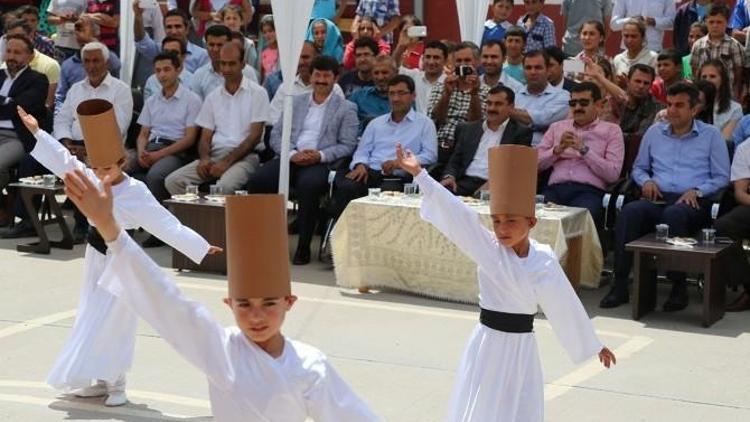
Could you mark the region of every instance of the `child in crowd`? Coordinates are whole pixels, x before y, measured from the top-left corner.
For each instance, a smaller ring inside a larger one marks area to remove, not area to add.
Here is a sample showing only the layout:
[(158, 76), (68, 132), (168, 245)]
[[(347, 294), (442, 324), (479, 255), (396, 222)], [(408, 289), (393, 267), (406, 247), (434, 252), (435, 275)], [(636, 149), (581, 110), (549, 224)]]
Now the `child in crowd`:
[(377, 25), (371, 17), (362, 17), (360, 20), (355, 32), (353, 34), (353, 38), (345, 47), (342, 65), (348, 70), (351, 70), (355, 68), (356, 62), (354, 43), (359, 38), (372, 38), (377, 42), (379, 49), (379, 54), (388, 55), (391, 53), (391, 45), (380, 38), (380, 31)]
[(424, 53), (425, 47), (424, 37), (409, 37), (409, 29), (416, 26), (422, 26), (423, 24), (419, 18), (413, 15), (406, 15), (402, 17), (398, 42), (394, 53), (394, 57), (404, 68), (411, 69), (419, 69), (421, 65), (421, 60)]
[(614, 70), (619, 85), (624, 88), (627, 87), (628, 80), (627, 76), (631, 67), (635, 64), (641, 63), (656, 69), (658, 54), (648, 49), (646, 41), (646, 26), (642, 21), (632, 20), (624, 24), (622, 30), (622, 37), (625, 50), (614, 57), (613, 62)]
[(279, 53), (274, 20), (272, 15), (265, 15), (260, 22), (260, 29), (262, 37), (261, 52), (261, 71), (263, 78), (279, 70)]
[(579, 33), (579, 37), (583, 50), (575, 57), (579, 59), (587, 58), (595, 61), (598, 56), (602, 55), (601, 51), (604, 46), (605, 34), (605, 29), (603, 23), (595, 20), (585, 22), (580, 28)]
[(539, 422), (543, 421), (544, 399), (543, 377), (533, 328), (534, 316), (540, 306), (560, 342), (574, 361), (580, 363), (596, 355), (606, 368), (616, 362), (615, 355), (600, 342), (584, 309), (551, 248), (529, 239), (529, 232), (536, 225), (535, 208), (537, 153), (533, 148), (515, 145), (503, 145), (491, 148), (488, 155), (489, 173), (490, 207), (493, 231), (485, 228), (476, 209), (469, 206), (429, 176), (412, 153), (397, 145), (397, 154), (400, 167), (412, 175), (424, 195), (421, 207), (421, 216), (457, 245), (459, 249), (477, 263), (480, 307), (480, 323), (475, 328), (457, 372), (457, 379), (449, 407), (448, 422), (520, 421)]
[(657, 63), (656, 72), (658, 76), (652, 84), (651, 93), (655, 100), (662, 104), (666, 105), (667, 91), (669, 87), (683, 79), (682, 72), (682, 59), (677, 51), (673, 49), (665, 49), (657, 56)]
[[(232, 4), (226, 4), (218, 13), (219, 20), (233, 32), (244, 34), (244, 22), (249, 21), (245, 17), (242, 7)], [(244, 37), (244, 52), (245, 62), (252, 67), (257, 67), (257, 61), (258, 57), (255, 44), (252, 40), (247, 37)]]
[(696, 22), (691, 25), (688, 37), (688, 42), (691, 53), (688, 54), (682, 58), (683, 75), (686, 79), (693, 80), (693, 75), (691, 63), (692, 57), (692, 47), (698, 39), (705, 37), (708, 33), (708, 28), (704, 22)]
[(524, 29), (527, 34), (526, 46), (524, 52), (535, 50), (541, 50), (545, 48), (557, 45), (557, 39), (555, 35), (555, 28), (553, 20), (541, 13), (544, 6), (544, 0), (524, 0), (524, 5), (526, 13), (518, 19), (516, 25)]
[(503, 67), (503, 72), (507, 74), (525, 85), (526, 81), (523, 66), (524, 51), (526, 46), (527, 36), (526, 32), (521, 28), (517, 26), (513, 26), (508, 29), (505, 34), (505, 41), (507, 53), (506, 61)]
[(343, 39), (337, 26), (332, 22), (326, 19), (317, 19), (309, 25), (306, 40), (312, 41), (319, 54), (334, 57), (340, 64), (343, 59)]
[(491, 40), (502, 41), (505, 37), (506, 30), (514, 25), (508, 21), (508, 19), (513, 9), (513, 0), (493, 0), (492, 15), (492, 19), (487, 20), (484, 25), (484, 30), (481, 42), (482, 45)]
[(227, 266), (228, 293), (224, 301), (233, 314), (236, 326), (223, 328), (205, 307), (184, 297), (174, 282), (124, 233), (112, 215), (113, 188), (108, 178), (103, 181), (102, 193), (83, 172), (76, 171), (65, 176), (66, 193), (79, 208), (98, 228), (111, 251), (100, 285), (123, 301), (156, 330), (180, 355), (207, 376), (212, 414), (218, 422), (255, 421), (302, 422), (306, 420), (360, 422), (379, 420), (342, 379), (323, 353), (314, 347), (288, 338), (281, 333), (285, 317), (298, 298), (291, 293), (285, 201), (282, 195), (228, 196), (226, 203)]
[[(220, 252), (219, 248), (211, 246), (199, 235), (179, 222), (174, 215), (160, 205), (143, 183), (126, 175), (122, 170), (126, 157), (112, 104), (104, 100), (96, 99), (82, 102), (77, 109), (90, 168), (78, 160), (58, 141), (40, 128), (35, 118), (18, 107), (18, 112), (24, 124), (36, 139), (36, 144), (30, 155), (59, 178), (76, 169), (94, 180), (106, 178), (111, 181), (115, 204), (114, 217), (123, 228), (128, 230), (142, 227), (157, 238), (165, 242), (199, 264), (206, 255)], [(136, 316), (127, 306), (98, 285), (103, 275), (107, 260), (107, 246), (93, 226), (88, 232), (85, 256), (85, 277), (76, 318), (71, 334), (48, 377), (47, 382), (54, 387), (81, 397), (107, 396), (105, 406), (117, 406), (127, 403), (125, 391), (125, 373), (132, 365), (137, 324)]]
[(700, 67), (709, 60), (716, 59), (721, 60), (726, 67), (729, 74), (729, 86), (734, 98), (740, 99), (742, 90), (742, 80), (745, 61), (745, 54), (744, 47), (736, 40), (726, 33), (730, 12), (728, 7), (722, 4), (715, 4), (709, 10), (705, 20), (708, 34), (695, 42), (691, 50), (691, 65), (693, 74), (697, 74)]

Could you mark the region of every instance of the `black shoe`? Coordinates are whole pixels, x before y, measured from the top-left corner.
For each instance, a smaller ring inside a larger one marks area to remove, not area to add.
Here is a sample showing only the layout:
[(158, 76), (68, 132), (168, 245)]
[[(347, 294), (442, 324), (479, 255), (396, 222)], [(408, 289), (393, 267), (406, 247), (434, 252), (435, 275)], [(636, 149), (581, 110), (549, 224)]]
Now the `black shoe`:
[(672, 284), (673, 286), (668, 299), (667, 299), (663, 305), (663, 311), (668, 312), (674, 312), (682, 310), (686, 308), (688, 304), (688, 297), (687, 286), (685, 282)]
[(142, 242), (141, 246), (144, 248), (152, 248), (164, 246), (165, 244), (164, 242), (152, 235), (150, 235), (146, 240)]
[(75, 226), (72, 233), (73, 239), (73, 243), (76, 244), (82, 244), (86, 242), (86, 240), (88, 232), (88, 227), (79, 226)]
[(626, 292), (623, 293), (618, 291), (613, 287), (609, 292), (600, 302), (599, 306), (604, 309), (613, 308), (617, 307), (621, 305), (629, 302), (629, 294)]
[(0, 236), (4, 239), (12, 239), (28, 237), (36, 237), (37, 234), (31, 223), (26, 220), (23, 220), (17, 224), (4, 233)]
[(311, 253), (309, 247), (306, 248), (302, 247), (298, 247), (294, 255), (292, 262), (295, 265), (305, 265), (309, 263), (311, 259)]

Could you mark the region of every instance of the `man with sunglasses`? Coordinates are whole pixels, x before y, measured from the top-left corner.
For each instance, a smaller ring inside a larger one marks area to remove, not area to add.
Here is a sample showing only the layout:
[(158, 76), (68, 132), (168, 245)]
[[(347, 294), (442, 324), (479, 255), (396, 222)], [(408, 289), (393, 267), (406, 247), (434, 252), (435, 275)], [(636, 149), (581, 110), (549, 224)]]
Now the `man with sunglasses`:
[(623, 133), (618, 125), (600, 120), (598, 116), (601, 108), (601, 92), (598, 86), (591, 82), (583, 82), (571, 88), (571, 98), (569, 102), (571, 118), (554, 123), (548, 129), (538, 147), (538, 159), (540, 171), (552, 168), (548, 186), (543, 191), (546, 200), (558, 204), (577, 207), (587, 208), (598, 226), (603, 218), (602, 199), (607, 185), (618, 179), (621, 170), (624, 154)]

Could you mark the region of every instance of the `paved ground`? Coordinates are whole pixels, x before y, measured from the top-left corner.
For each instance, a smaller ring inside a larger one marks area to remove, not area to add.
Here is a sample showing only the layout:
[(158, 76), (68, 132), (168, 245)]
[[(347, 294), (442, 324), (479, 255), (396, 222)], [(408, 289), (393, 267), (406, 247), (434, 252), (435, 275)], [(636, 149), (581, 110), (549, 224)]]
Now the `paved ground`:
[[(616, 351), (620, 362), (614, 370), (604, 371), (597, 361), (572, 366), (543, 317), (537, 320), (536, 329), (546, 379), (546, 412), (548, 421), (750, 421), (750, 365), (746, 365), (750, 341), (750, 312), (729, 315), (708, 330), (699, 326), (698, 292), (693, 292), (689, 309), (677, 314), (652, 313), (640, 322), (631, 321), (629, 306), (602, 313), (596, 306), (605, 289), (580, 294), (603, 341)], [(128, 381), (131, 404), (113, 409), (102, 407), (100, 399), (73, 399), (56, 393), (44, 384), (45, 375), (67, 336), (74, 319), (82, 273), (82, 247), (69, 251), (54, 250), (50, 256), (32, 256), (15, 252), (15, 242), (0, 239), (0, 421), (28, 421), (97, 420), (134, 421), (167, 420), (210, 421), (206, 383), (203, 376), (183, 361), (147, 325), (140, 325), (135, 362)], [(393, 292), (377, 292), (365, 295), (336, 287), (332, 272), (317, 264), (294, 268), (294, 290), (301, 299), (287, 318), (285, 333), (323, 349), (356, 391), (387, 421), (442, 421), (460, 354), (478, 315), (474, 307), (430, 300)], [(231, 315), (221, 302), (226, 282), (219, 276), (176, 272), (169, 268), (170, 252), (164, 247), (149, 252), (191, 298), (205, 303), (220, 320), (230, 325)]]

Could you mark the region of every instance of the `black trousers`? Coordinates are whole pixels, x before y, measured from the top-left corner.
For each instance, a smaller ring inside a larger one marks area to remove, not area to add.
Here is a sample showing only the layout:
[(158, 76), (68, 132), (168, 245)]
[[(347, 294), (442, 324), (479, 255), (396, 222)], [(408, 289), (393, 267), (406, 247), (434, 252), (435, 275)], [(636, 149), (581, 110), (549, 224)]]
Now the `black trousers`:
[[(750, 206), (744, 205), (738, 205), (729, 212), (718, 219), (714, 224), (717, 231), (720, 235), (727, 236), (736, 241), (740, 242), (744, 239), (750, 239)], [(738, 243), (732, 251), (732, 265), (728, 267), (730, 284), (735, 285), (742, 284), (746, 292), (750, 292), (750, 266), (742, 248), (741, 243)]]
[(348, 168), (337, 171), (334, 182), (334, 218), (337, 219), (342, 214), (349, 202), (355, 199), (362, 197), (367, 196), (369, 188), (380, 188), (383, 190), (403, 190), (403, 184), (411, 182), (412, 177), (410, 176), (383, 175), (379, 170), (368, 169), (368, 177), (367, 182), (360, 182), (348, 179), (346, 176), (350, 171)]
[[(289, 183), (299, 204), (299, 210), (297, 219), (299, 232), (298, 248), (309, 248), (320, 213), (320, 199), (326, 192), (328, 188), (328, 179), (329, 169), (327, 165), (322, 163), (309, 166), (300, 166), (290, 163)], [(247, 187), (248, 193), (274, 193), (278, 191), (280, 164), (280, 158), (276, 158), (267, 162), (250, 178)]]
[(455, 194), (461, 196), (473, 196), (477, 190), (487, 182), (487, 180), (481, 178), (470, 176), (465, 175), (456, 181), (456, 190)]

